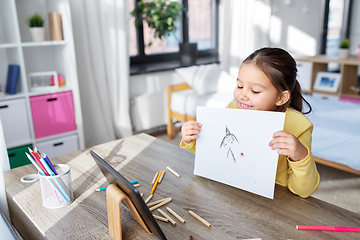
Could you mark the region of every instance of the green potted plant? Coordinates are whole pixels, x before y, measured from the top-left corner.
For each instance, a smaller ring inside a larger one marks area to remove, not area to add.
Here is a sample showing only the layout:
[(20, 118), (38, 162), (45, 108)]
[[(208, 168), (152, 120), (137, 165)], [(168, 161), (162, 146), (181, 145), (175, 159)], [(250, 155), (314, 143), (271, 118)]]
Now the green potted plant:
[[(148, 24), (149, 28), (154, 29), (154, 37), (156, 38), (163, 39), (163, 37), (173, 34), (179, 43), (180, 55), (180, 59), (183, 66), (194, 64), (194, 57), (196, 63), (197, 47), (197, 43), (181, 42), (179, 40), (175, 33), (177, 29), (176, 25), (180, 19), (180, 15), (179, 12), (182, 11), (186, 17), (186, 9), (180, 3), (167, 0), (160, 0), (146, 1), (142, 0), (137, 3), (134, 10), (130, 14), (135, 17), (135, 26), (137, 27), (142, 26), (144, 21)], [(148, 45), (149, 47), (153, 44), (149, 41)], [(194, 55), (192, 58), (190, 54)]]
[(349, 41), (348, 39), (344, 39), (344, 40), (340, 42), (339, 47), (339, 59), (347, 59), (349, 56)]
[(46, 37), (46, 30), (44, 26), (45, 19), (38, 13), (34, 13), (33, 15), (29, 16), (26, 20), (26, 22), (29, 27), (30, 33), (33, 41), (36, 42), (41, 41), (45, 41)]

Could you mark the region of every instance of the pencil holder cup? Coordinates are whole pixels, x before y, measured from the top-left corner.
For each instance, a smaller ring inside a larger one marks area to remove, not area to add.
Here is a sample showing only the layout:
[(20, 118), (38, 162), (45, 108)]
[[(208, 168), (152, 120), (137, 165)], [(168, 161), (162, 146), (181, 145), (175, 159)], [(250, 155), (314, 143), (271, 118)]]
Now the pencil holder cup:
[(42, 197), (44, 207), (53, 209), (56, 208), (60, 208), (68, 205), (74, 200), (73, 195), (71, 181), (70, 166), (63, 164), (56, 164), (54, 165), (57, 175), (49, 176), (43, 175), (42, 173), (38, 173), (40, 181)]

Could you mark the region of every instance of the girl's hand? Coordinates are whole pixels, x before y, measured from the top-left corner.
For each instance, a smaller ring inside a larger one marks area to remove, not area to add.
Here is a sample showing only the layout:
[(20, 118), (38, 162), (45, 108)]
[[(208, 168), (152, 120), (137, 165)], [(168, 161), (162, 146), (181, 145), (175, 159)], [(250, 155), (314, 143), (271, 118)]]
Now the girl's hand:
[(273, 135), (273, 139), (270, 141), (269, 145), (273, 150), (276, 149), (280, 149), (276, 152), (279, 154), (288, 156), (292, 161), (299, 161), (305, 158), (308, 154), (307, 148), (293, 135), (285, 131), (278, 131)]
[(181, 131), (183, 142), (186, 146), (187, 145), (193, 140), (197, 138), (198, 138), (199, 134), (201, 130), (202, 124), (199, 123), (193, 120), (191, 120), (183, 124)]

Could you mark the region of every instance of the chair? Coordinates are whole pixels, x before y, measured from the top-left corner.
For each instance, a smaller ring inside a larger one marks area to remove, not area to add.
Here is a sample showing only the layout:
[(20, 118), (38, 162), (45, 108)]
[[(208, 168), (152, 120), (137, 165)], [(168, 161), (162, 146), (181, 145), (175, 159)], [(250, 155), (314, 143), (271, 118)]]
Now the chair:
[(175, 130), (173, 124), (174, 120), (185, 122), (191, 120), (196, 120), (196, 112), (197, 106), (216, 107), (226, 107), (229, 103), (233, 101), (233, 93), (236, 82), (236, 79), (223, 70), (216, 64), (210, 64), (208, 65), (202, 65), (176, 69), (175, 72), (179, 74), (184, 79), (185, 83), (169, 86), (167, 86), (167, 102), (168, 118), (167, 133), (169, 139), (173, 139)]

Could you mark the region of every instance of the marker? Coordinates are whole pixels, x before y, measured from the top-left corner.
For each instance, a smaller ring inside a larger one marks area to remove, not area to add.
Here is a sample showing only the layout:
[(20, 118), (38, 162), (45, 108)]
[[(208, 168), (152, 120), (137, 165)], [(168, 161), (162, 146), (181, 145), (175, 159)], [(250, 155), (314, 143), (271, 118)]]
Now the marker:
[(318, 226), (300, 225), (296, 225), (297, 230), (312, 230), (325, 231), (329, 231), (346, 232), (360, 232), (360, 228), (358, 227), (350, 227), (332, 226)]

